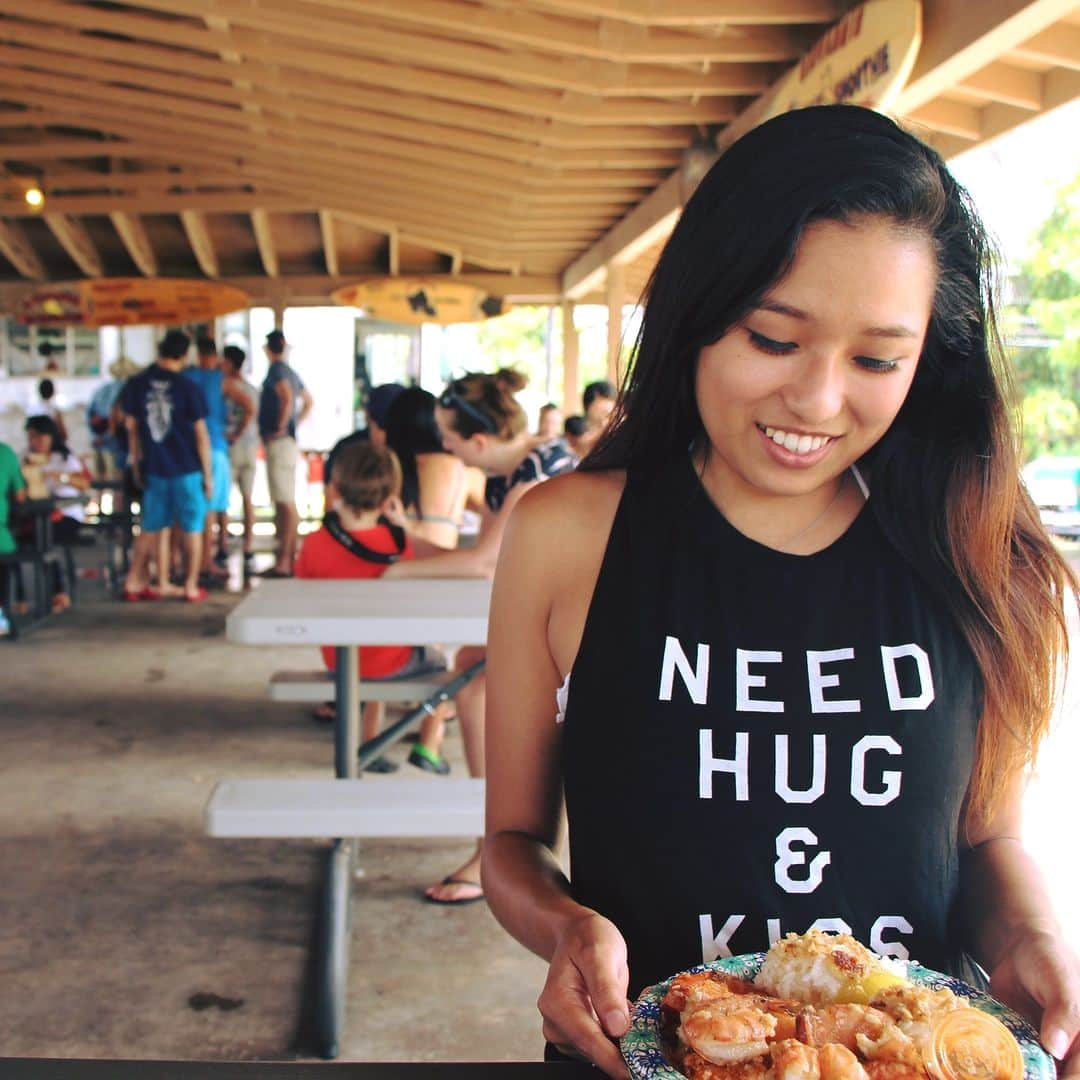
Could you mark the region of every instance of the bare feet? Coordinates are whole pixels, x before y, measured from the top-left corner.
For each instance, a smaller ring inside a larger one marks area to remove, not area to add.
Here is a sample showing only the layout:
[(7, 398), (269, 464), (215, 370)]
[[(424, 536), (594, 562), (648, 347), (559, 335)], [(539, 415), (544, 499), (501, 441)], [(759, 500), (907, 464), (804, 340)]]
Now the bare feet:
[(70, 607), (72, 602), (70, 596), (64, 592), (58, 592), (52, 598), (51, 605), (51, 609), (54, 614), (59, 613), (66, 610)]
[(481, 853), (479, 848), (472, 858), (437, 884), (428, 887), (425, 891), (425, 897), (430, 902), (450, 905), (471, 903), (483, 899), (484, 895), (480, 879)]

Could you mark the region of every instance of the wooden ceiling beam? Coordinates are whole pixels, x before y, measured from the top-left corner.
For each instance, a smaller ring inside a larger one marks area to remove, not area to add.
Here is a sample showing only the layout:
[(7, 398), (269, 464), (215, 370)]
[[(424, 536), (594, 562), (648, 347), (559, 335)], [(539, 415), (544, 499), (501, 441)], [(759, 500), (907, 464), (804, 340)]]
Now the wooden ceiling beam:
[(47, 212), (43, 217), (53, 234), (70, 257), (87, 277), (94, 278), (105, 276), (101, 258), (84, 224), (76, 218), (61, 213)]
[(974, 73), (953, 88), (952, 95), (975, 101), (998, 101), (1032, 111), (1039, 111), (1042, 107), (1042, 76), (1037, 72), (999, 62), (995, 62)]
[[(463, 17), (462, 7), (451, 0), (411, 0), (406, 5), (392, 0), (321, 0), (303, 5), (305, 15), (331, 21), (337, 13), (370, 15), (419, 29), (430, 28), (459, 37), (533, 49), (541, 52), (625, 63), (677, 64), (726, 62), (785, 62), (801, 56), (808, 43), (803, 35), (783, 26), (770, 27), (748, 26), (734, 32), (724, 27), (720, 33), (701, 34), (646, 27), (621, 21), (572, 18), (520, 10), (510, 12), (488, 9), (481, 18)], [(296, 11), (293, 0), (272, 0), (259, 5), (267, 10)]]
[(0, 219), (0, 252), (22, 276), (34, 280), (44, 280), (47, 276), (44, 266), (20, 225), (14, 221)]
[(319, 210), (319, 224), (325, 263), (328, 275), (337, 276), (339, 272), (339, 261), (334, 226), (333, 214), (325, 210)]
[[(247, 60), (243, 61), (245, 80), (240, 80), (235, 101), (247, 107), (295, 111), (297, 99), (320, 102), (320, 115), (333, 115), (355, 127), (362, 127), (367, 116), (372, 124), (395, 124), (394, 116), (412, 121), (422, 114), (425, 125), (411, 125), (420, 132), (431, 125), (461, 128), (485, 135), (490, 152), (516, 160), (534, 161), (545, 147), (586, 152), (590, 150), (680, 150), (691, 142), (691, 130), (685, 127), (661, 128), (640, 124), (610, 127), (551, 124), (535, 118), (525, 119), (479, 107), (436, 101), (415, 96), (384, 92), (371, 87), (357, 88), (365, 110), (353, 110), (342, 105), (342, 82), (299, 75)], [(21, 23), (10, 17), (4, 21), (4, 38), (43, 48), (52, 71), (60, 61), (53, 53), (108, 59), (126, 67), (116, 77), (129, 76), (133, 70), (160, 70), (175, 78), (176, 50), (139, 43), (116, 42), (52, 27), (44, 41), (41, 24)], [(202, 74), (211, 80), (197, 96), (207, 97), (235, 72), (227, 69), (225, 60), (184, 59), (187, 75)], [(442, 142), (460, 136), (435, 130), (427, 137)], [(44, 114), (39, 123), (66, 121), (62, 113)], [(6, 126), (17, 126), (13, 118)]]
[(279, 277), (279, 264), (267, 210), (263, 209), (254, 209), (250, 216), (260, 260), (267, 276), (274, 278)]
[[(417, 35), (374, 27), (369, 20), (356, 20), (339, 11), (336, 18), (317, 18), (290, 5), (285, 9), (216, 0), (210, 13), (205, 0), (168, 0), (167, 10), (202, 18), (211, 13), (227, 19), (233, 27), (245, 26), (259, 35), (276, 34), (290, 41), (307, 41), (330, 47), (340, 55), (359, 54), (435, 70), (499, 80), (512, 86), (529, 85), (605, 96), (646, 95), (701, 97), (728, 93), (756, 95), (764, 91), (777, 74), (764, 64), (712, 63), (706, 72), (692, 66), (635, 65), (577, 58), (563, 59), (520, 52), (516, 54), (455, 41), (452, 48), (438, 47), (442, 39), (432, 41), (430, 49), (418, 49)], [(230, 36), (239, 52), (246, 53), (247, 35), (237, 30)]]
[(943, 98), (939, 98), (906, 113), (905, 120), (914, 125), (924, 126), (937, 131), (976, 142), (982, 138), (982, 130), (979, 110), (968, 104)]
[(1010, 55), (1026, 60), (1080, 71), (1080, 26), (1062, 22), (1031, 36), (1010, 51)]
[(600, 18), (624, 20), (647, 26), (675, 26), (684, 27), (724, 25), (811, 23), (825, 23), (835, 21), (851, 6), (843, 0), (758, 0), (749, 3), (743, 0), (633, 0), (538, 0), (541, 7)]
[(115, 211), (110, 214), (110, 220), (140, 272), (146, 277), (156, 277), (158, 273), (157, 261), (150, 241), (142, 222), (134, 215), (121, 211)]
[(993, 3), (972, 3), (968, 0), (925, 0), (923, 7), (923, 41), (911, 76), (893, 104), (893, 112), (905, 115), (932, 101), (950, 88), (1045, 30), (1076, 10), (1075, 0), (997, 0)]
[[(176, 160), (186, 160), (192, 151), (207, 161), (233, 162), (239, 176), (257, 175), (254, 162), (275, 161), (275, 168), (322, 169), (339, 173), (342, 169), (363, 172), (367, 184), (383, 182), (403, 190), (417, 188), (430, 194), (430, 184), (438, 185), (450, 199), (455, 191), (505, 199), (507, 185), (498, 179), (423, 162), (397, 162), (386, 158), (373, 166), (373, 159), (348, 148), (335, 148), (319, 141), (311, 145), (311, 152), (293, 168), (276, 147), (231, 131), (231, 142), (215, 137), (213, 126), (176, 117), (159, 117), (134, 108), (114, 107), (104, 111), (52, 92), (23, 90), (23, 94), (45, 102), (66, 101), (75, 115), (93, 117), (95, 122), (124, 131), (139, 139), (145, 145), (155, 141)], [(572, 181), (554, 185), (552, 178), (525, 172), (518, 204), (607, 203), (614, 198), (631, 198), (648, 190), (656, 179), (656, 174), (633, 176), (585, 172), (572, 175)], [(242, 169), (236, 157), (242, 150), (244, 157)], [(109, 143), (118, 148), (122, 143)], [(546, 187), (538, 186), (544, 179)]]
[(388, 235), (387, 261), (388, 273), (392, 276), (398, 275), (400, 271), (400, 234), (395, 230)]
[[(342, 150), (358, 151), (363, 157), (356, 162), (363, 168), (373, 154), (388, 162), (399, 161), (403, 168), (414, 169), (417, 164), (434, 169), (449, 183), (454, 173), (467, 184), (475, 183), (480, 167), (484, 180), (521, 187), (549, 187), (555, 170), (489, 160), (478, 163), (476, 155), (454, 150), (433, 151), (431, 147), (365, 133), (347, 133), (337, 128), (295, 120), (277, 120), (266, 129), (277, 145), (285, 137), (295, 146), (307, 147), (324, 158)], [(241, 110), (205, 104), (131, 88), (95, 84), (92, 96), (98, 103), (128, 108), (128, 116), (149, 118), (153, 114), (172, 125), (198, 131), (201, 137), (223, 139), (235, 153), (256, 152), (265, 146), (266, 140), (248, 129), (252, 119)], [(0, 72), (0, 87), (6, 95), (29, 97), (27, 91), (81, 98), (87, 97), (86, 83), (78, 78), (21, 69)], [(583, 185), (640, 187), (655, 184), (667, 170), (645, 169), (628, 170), (573, 170), (573, 183)], [(121, 117), (120, 108), (111, 107), (108, 114)]]
[(219, 277), (219, 265), (215, 249), (203, 213), (186, 209), (180, 213), (181, 222), (196, 260), (205, 277), (215, 279)]
[[(643, 96), (632, 100), (603, 100), (594, 95), (580, 95), (588, 100), (552, 91), (527, 91), (481, 79), (470, 79), (419, 70), (408, 64), (381, 63), (299, 47), (295, 41), (266, 34), (249, 34), (241, 44), (233, 36), (179, 22), (61, 3), (56, 0), (42, 0), (31, 8), (37, 45), (49, 39), (55, 31), (73, 26), (132, 37), (135, 49), (143, 49), (149, 41), (168, 46), (168, 50), (147, 49), (147, 56), (140, 61), (131, 56), (115, 58), (140, 66), (149, 63), (167, 70), (176, 70), (176, 48), (199, 51), (184, 59), (189, 71), (220, 77), (222, 51), (243, 52), (247, 72), (271, 85), (276, 74), (338, 79), (362, 92), (361, 84), (444, 102), (463, 103), (570, 125), (655, 124), (668, 126), (724, 123), (732, 118), (732, 104), (721, 98), (705, 97), (693, 102), (664, 101)], [(17, 0), (0, 0), (0, 14), (29, 21), (28, 9)], [(168, 11), (172, 0), (167, 0), (157, 8)], [(107, 40), (101, 47), (115, 56)]]

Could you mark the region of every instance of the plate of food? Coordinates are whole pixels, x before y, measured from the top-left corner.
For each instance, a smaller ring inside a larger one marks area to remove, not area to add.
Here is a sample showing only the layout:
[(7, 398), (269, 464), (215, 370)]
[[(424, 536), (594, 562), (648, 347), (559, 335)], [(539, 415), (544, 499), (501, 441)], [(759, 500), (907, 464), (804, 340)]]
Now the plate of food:
[(986, 994), (957, 979), (912, 963), (878, 956), (850, 936), (811, 931), (803, 935), (789, 934), (765, 952), (726, 958), (682, 972), (644, 990), (631, 1009), (630, 1028), (619, 1044), (633, 1080), (1056, 1080), (1056, 1067), (1026, 1020)]

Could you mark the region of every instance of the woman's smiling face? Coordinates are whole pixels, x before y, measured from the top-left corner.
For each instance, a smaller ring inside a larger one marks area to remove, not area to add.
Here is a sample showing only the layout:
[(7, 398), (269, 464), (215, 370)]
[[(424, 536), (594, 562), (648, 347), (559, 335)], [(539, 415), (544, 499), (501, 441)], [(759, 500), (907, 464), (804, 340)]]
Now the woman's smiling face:
[(695, 381), (697, 403), (710, 448), (707, 469), (726, 487), (773, 495), (804, 495), (833, 480), (861, 457), (882, 437), (897, 415), (912, 383), (931, 314), (937, 271), (929, 240), (883, 218), (864, 218), (851, 223), (819, 221), (805, 228), (789, 273), (769, 290), (758, 306), (723, 337), (700, 351)]

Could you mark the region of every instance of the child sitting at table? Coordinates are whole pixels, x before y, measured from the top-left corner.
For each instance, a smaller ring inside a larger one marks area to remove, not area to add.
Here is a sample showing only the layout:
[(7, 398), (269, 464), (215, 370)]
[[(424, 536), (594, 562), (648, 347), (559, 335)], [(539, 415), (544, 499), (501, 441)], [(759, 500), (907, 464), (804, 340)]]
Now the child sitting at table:
[[(381, 515), (386, 511), (400, 508), (401, 469), (393, 452), (359, 440), (342, 446), (336, 454), (326, 488), (327, 513), (321, 529), (305, 538), (295, 569), (295, 576), (303, 578), (343, 579), (380, 577), (391, 564), (414, 557), (413, 547), (403, 529), (390, 524)], [(360, 675), (364, 680), (402, 678), (445, 669), (445, 659), (422, 646), (365, 646), (360, 652)], [(364, 715), (364, 741), (378, 734), (379, 715), (369, 708)], [(367, 766), (368, 771), (391, 772), (398, 767), (381, 756)], [(335, 649), (325, 645), (321, 651), (328, 670), (335, 670)]]

